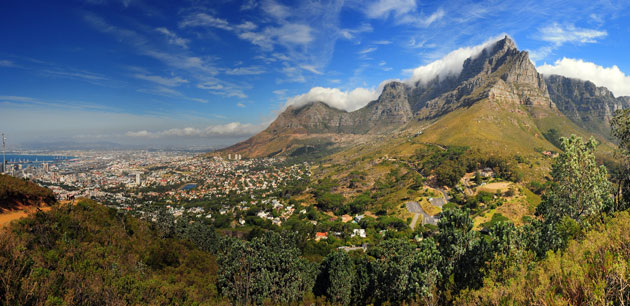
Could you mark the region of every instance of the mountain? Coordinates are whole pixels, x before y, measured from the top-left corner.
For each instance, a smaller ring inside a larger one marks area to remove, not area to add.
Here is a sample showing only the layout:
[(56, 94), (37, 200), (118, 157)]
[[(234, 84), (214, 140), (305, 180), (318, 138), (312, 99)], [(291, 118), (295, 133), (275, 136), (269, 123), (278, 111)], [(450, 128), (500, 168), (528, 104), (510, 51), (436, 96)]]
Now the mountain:
[(610, 122), (616, 110), (622, 109), (630, 107), (630, 97), (622, 97), (616, 98), (611, 91), (604, 87), (599, 87), (589, 81), (569, 78), (557, 75), (545, 76), (545, 80), (550, 95), (553, 101), (561, 112), (579, 126), (589, 131), (597, 133), (606, 137), (610, 137)]
[[(562, 135), (575, 134), (586, 136), (592, 128), (570, 120), (563, 113), (568, 102), (550, 96), (550, 90), (555, 96), (563, 90), (537, 72), (526, 51), (519, 51), (511, 37), (506, 37), (486, 46), (478, 53), (463, 61), (461, 72), (456, 75), (436, 76), (429, 81), (424, 80), (400, 82), (394, 81), (386, 84), (377, 100), (372, 101), (359, 110), (349, 112), (328, 106), (325, 101), (313, 101), (304, 105), (287, 107), (267, 129), (247, 140), (218, 152), (223, 153), (232, 152), (254, 157), (281, 154), (293, 154), (300, 148), (307, 147), (315, 150), (334, 147), (341, 148), (363, 143), (381, 143), (386, 139), (423, 132), (419, 141), (450, 145), (465, 145), (491, 151), (503, 151), (507, 153), (532, 153), (536, 148), (556, 149), (542, 135), (551, 128), (556, 129)], [(555, 99), (563, 106), (558, 110)], [(576, 107), (578, 116), (583, 108)]]

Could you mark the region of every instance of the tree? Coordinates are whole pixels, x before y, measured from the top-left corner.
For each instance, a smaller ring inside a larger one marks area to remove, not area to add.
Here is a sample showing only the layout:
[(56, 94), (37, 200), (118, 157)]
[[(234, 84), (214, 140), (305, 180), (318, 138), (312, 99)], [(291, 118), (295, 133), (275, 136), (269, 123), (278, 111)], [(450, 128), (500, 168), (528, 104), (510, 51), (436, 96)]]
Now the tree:
[(261, 304), (267, 301), (284, 304), (296, 301), (303, 297), (306, 292), (310, 292), (313, 288), (315, 272), (314, 267), (303, 259), (299, 257), (299, 253), (290, 234), (285, 233), (281, 235), (274, 232), (267, 232), (262, 237), (258, 237), (248, 242), (233, 240), (232, 244), (223, 250), (218, 257), (219, 272), (217, 286), (223, 295), (240, 304)]
[(440, 270), (444, 278), (443, 289), (443, 295), (448, 299), (461, 290), (468, 287), (481, 285), (483, 274), (482, 270), (487, 260), (491, 259), (491, 254), (488, 243), (484, 240), (479, 238), (478, 233), (472, 230), (473, 226), (473, 222), (469, 215), (469, 212), (458, 209), (450, 209), (444, 211), (438, 226), (441, 232), (436, 236), (442, 259)]
[(563, 151), (556, 160), (552, 170), (552, 185), (549, 191), (545, 196), (541, 204), (537, 207), (536, 214), (544, 217), (547, 222), (556, 223), (566, 216), (581, 223), (585, 222), (589, 217), (598, 213), (604, 208), (613, 204), (610, 195), (611, 186), (607, 178), (606, 167), (597, 165), (594, 152), (598, 143), (592, 138), (586, 142), (573, 134), (570, 138), (562, 138), (561, 142)]
[(615, 197), (615, 203), (614, 210), (624, 210), (630, 208), (630, 109), (625, 109), (623, 110), (617, 110), (614, 117), (611, 121), (612, 135), (617, 138), (619, 145), (619, 150), (617, 154), (620, 158), (620, 165), (614, 169), (612, 175), (617, 184), (617, 189)]
[(329, 254), (322, 262), (320, 266), (320, 271), (316, 281), (315, 294), (320, 295), (324, 295), (334, 304), (346, 305), (351, 302), (353, 282), (356, 276), (356, 272), (354, 262), (350, 256), (345, 251), (336, 251)]

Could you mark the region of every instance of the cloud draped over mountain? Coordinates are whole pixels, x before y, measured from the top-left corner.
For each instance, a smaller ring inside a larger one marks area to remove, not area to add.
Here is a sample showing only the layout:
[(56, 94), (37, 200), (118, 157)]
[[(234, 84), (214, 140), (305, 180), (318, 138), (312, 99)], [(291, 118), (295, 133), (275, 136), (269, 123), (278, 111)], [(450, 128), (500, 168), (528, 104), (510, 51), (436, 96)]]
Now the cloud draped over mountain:
[(318, 101), (326, 103), (330, 106), (341, 110), (352, 111), (356, 110), (364, 106), (371, 101), (378, 98), (378, 91), (373, 89), (359, 88), (349, 91), (343, 91), (337, 88), (314, 87), (310, 89), (308, 93), (289, 98), (287, 101), (286, 106), (292, 105), (298, 107), (306, 104), (310, 102)]
[(615, 65), (611, 67), (604, 67), (591, 62), (587, 62), (580, 59), (562, 58), (561, 60), (557, 60), (553, 65), (547, 64), (537, 67), (537, 70), (544, 75), (550, 75), (555, 74), (564, 76), (569, 78), (573, 78), (590, 81), (597, 85), (606, 87), (610, 90), (617, 96), (630, 96), (630, 76), (626, 75)]
[[(343, 91), (337, 88), (312, 87), (307, 93), (288, 98), (284, 107), (291, 105), (299, 107), (311, 102), (323, 102), (330, 106), (341, 110), (352, 111), (359, 109), (366, 105), (371, 101), (377, 99), (384, 85), (389, 82), (398, 80), (388, 80), (383, 82), (375, 89), (361, 88), (361, 87), (351, 90)], [(438, 77), (441, 79), (453, 76), (457, 76), (461, 73), (464, 61), (468, 58), (476, 56), (486, 49), (491, 47), (505, 35), (501, 35), (490, 39), (480, 45), (460, 48), (449, 53), (442, 58), (431, 63), (407, 70), (412, 74), (410, 78), (403, 81), (409, 84), (414, 84), (417, 82), (424, 84)]]
[(501, 35), (490, 39), (483, 43), (482, 44), (470, 47), (462, 47), (451, 52), (439, 59), (426, 65), (420, 66), (412, 70), (412, 75), (408, 81), (406, 82), (414, 84), (418, 82), (425, 84), (433, 80), (437, 77), (443, 79), (447, 77), (458, 76), (462, 70), (464, 61), (469, 58), (474, 58), (478, 55), (485, 49), (492, 47), (492, 46), (505, 35)]

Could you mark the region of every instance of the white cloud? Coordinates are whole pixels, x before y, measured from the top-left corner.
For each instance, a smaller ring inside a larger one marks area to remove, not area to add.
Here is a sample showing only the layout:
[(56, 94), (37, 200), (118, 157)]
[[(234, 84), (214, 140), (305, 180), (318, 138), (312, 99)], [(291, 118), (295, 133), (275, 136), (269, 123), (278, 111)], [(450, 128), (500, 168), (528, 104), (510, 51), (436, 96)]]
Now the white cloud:
[(441, 8), (440, 7), (437, 11), (432, 14), (427, 18), (423, 20), (424, 25), (427, 26), (441, 19), (445, 16), (445, 11)]
[(167, 78), (153, 75), (137, 74), (132, 75), (136, 78), (156, 83), (162, 85), (172, 87), (179, 86), (179, 85), (184, 83), (188, 83), (188, 81), (179, 77)]
[(317, 70), (315, 66), (311, 65), (300, 65), (300, 69), (301, 68), (310, 72), (316, 74), (320, 75), (323, 74), (321, 71)]
[(240, 9), (243, 10), (250, 10), (255, 8), (259, 5), (258, 4), (255, 0), (245, 0)]
[(607, 36), (607, 32), (593, 29), (578, 28), (571, 24), (564, 26), (555, 23), (551, 25), (540, 29), (540, 38), (541, 40), (553, 43), (558, 46), (559, 46), (565, 43), (593, 43), (597, 42), (597, 39)]
[(197, 88), (207, 90), (212, 94), (224, 96), (228, 97), (247, 98), (248, 96), (244, 93), (242, 89), (235, 86), (226, 82), (222, 84), (217, 80), (211, 80), (197, 85)]
[(475, 57), (485, 49), (493, 46), (503, 36), (499, 36), (491, 39), (479, 45), (471, 47), (463, 47), (449, 53), (442, 58), (426, 65), (421, 66), (411, 70), (412, 75), (407, 82), (414, 84), (419, 81), (420, 83), (424, 84), (438, 77), (441, 79), (451, 76), (458, 76), (463, 68), (463, 64), (465, 60), (471, 57)]
[(229, 75), (257, 75), (262, 74), (266, 72), (264, 68), (259, 66), (252, 66), (248, 67), (239, 67), (227, 70), (225, 73)]
[(387, 45), (392, 44), (392, 41), (388, 40), (378, 40), (380, 41), (376, 41), (372, 42), (373, 44), (382, 45)]
[(280, 42), (288, 44), (307, 44), (313, 41), (312, 29), (308, 25), (304, 24), (285, 24), (278, 28), (269, 28), (266, 32), (273, 37), (277, 37)]
[(577, 44), (596, 43), (598, 39), (603, 38), (607, 36), (607, 32), (593, 29), (578, 28), (571, 24), (563, 26), (557, 23), (553, 23), (553, 24), (539, 29), (538, 39), (551, 43), (551, 45), (543, 46), (535, 50), (530, 50), (530, 59), (534, 62), (545, 59), (564, 44), (569, 43)]
[(446, 13), (442, 8), (438, 8), (435, 12), (428, 16), (421, 17), (416, 14), (407, 14), (397, 19), (397, 22), (401, 24), (407, 24), (414, 25), (420, 27), (427, 27), (445, 17)]
[(278, 89), (280, 90), (276, 90), (272, 91), (274, 94), (279, 95), (281, 96), (286, 94), (288, 90), (286, 89)]
[(339, 30), (339, 35), (344, 38), (349, 40), (353, 39), (359, 34), (367, 32), (371, 32), (374, 30), (373, 29), (371, 25), (367, 23), (363, 23), (362, 25), (357, 28), (352, 29), (348, 28), (342, 29)]
[(392, 14), (395, 16), (400, 16), (415, 10), (416, 6), (415, 0), (378, 0), (372, 2), (365, 7), (365, 13), (368, 17), (373, 18), (386, 18)]
[(208, 26), (230, 31), (234, 28), (229, 24), (227, 20), (219, 18), (214, 17), (205, 13), (196, 13), (198, 14), (193, 14), (186, 17), (183, 21), (179, 23), (179, 26), (183, 28), (187, 27), (191, 27)]
[(147, 130), (131, 131), (126, 132), (125, 135), (129, 137), (148, 138), (177, 137), (215, 137), (219, 136), (224, 137), (250, 136), (255, 134), (262, 130), (262, 125), (256, 125), (248, 123), (232, 122), (225, 124), (208, 126), (204, 128), (184, 127), (186, 128), (175, 128), (159, 131), (152, 132)]
[(285, 62), (284, 64), (283, 62), (283, 68), (280, 70), (289, 78), (283, 81), (284, 82), (290, 82), (303, 83), (307, 81), (302, 73), (302, 69), (292, 66)]
[(271, 0), (267, 0), (262, 3), (262, 9), (269, 15), (277, 19), (283, 20), (283, 19), (287, 18), (290, 14), (290, 10), (288, 7), (278, 3), (275, 1)]
[(241, 108), (245, 108), (246, 107), (245, 104), (239, 102), (238, 104), (237, 102), (237, 106)]
[(178, 36), (173, 32), (163, 27), (158, 27), (160, 28), (156, 28), (156, 31), (166, 36), (169, 44), (171, 44), (179, 46), (185, 49), (189, 47), (188, 46), (189, 40), (182, 38)]
[(357, 88), (351, 91), (342, 91), (337, 88), (331, 88), (315, 87), (310, 89), (308, 93), (300, 95), (287, 99), (286, 105), (301, 106), (313, 102), (321, 101), (332, 107), (343, 110), (352, 111), (359, 109), (374, 100), (378, 98), (378, 93), (376, 90), (363, 88)]
[(237, 29), (242, 30), (253, 30), (257, 28), (258, 26), (252, 22), (251, 21), (247, 21), (243, 23), (236, 26)]
[(367, 48), (362, 50), (357, 53), (361, 54), (367, 54), (373, 52), (377, 50), (377, 48), (373, 47), (369, 47), (371, 48)]
[(630, 77), (624, 73), (615, 65), (611, 67), (606, 67), (600, 66), (591, 62), (586, 62), (580, 59), (564, 58), (556, 61), (553, 65), (545, 64), (536, 68), (541, 73), (547, 75), (556, 74), (571, 78), (575, 78), (584, 80), (588, 80), (599, 86), (603, 86), (609, 89), (617, 96), (630, 96)]

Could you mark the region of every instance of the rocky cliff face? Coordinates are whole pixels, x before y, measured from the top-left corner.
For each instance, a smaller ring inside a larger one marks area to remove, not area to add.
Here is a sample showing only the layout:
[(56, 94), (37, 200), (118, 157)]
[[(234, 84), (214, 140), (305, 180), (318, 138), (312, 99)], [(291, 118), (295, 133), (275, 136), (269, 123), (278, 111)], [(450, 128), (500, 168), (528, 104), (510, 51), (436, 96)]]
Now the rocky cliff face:
[[(543, 77), (536, 71), (535, 67), (529, 60), (528, 53), (517, 49), (515, 44), (508, 36), (487, 48), (475, 57), (467, 59), (464, 63), (462, 71), (458, 78), (441, 83), (433, 82), (427, 87), (420, 84), (413, 90), (410, 103), (416, 111), (416, 116), (421, 119), (428, 119), (437, 117), (463, 106), (468, 106), (482, 99), (499, 99), (506, 102), (550, 109), (555, 107), (548, 94)], [(440, 91), (445, 91), (435, 98), (427, 99)], [(426, 95), (427, 91), (433, 94)]]
[(557, 75), (550, 75), (545, 78), (548, 90), (552, 99), (562, 113), (578, 125), (590, 131), (598, 133), (610, 138), (610, 122), (616, 110), (630, 107), (630, 97), (622, 97), (616, 98), (606, 87), (597, 87), (593, 82), (576, 79), (572, 79)]

